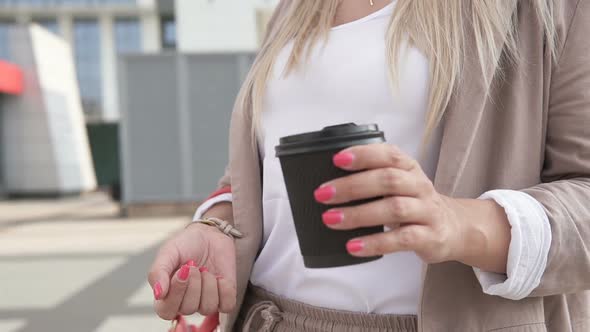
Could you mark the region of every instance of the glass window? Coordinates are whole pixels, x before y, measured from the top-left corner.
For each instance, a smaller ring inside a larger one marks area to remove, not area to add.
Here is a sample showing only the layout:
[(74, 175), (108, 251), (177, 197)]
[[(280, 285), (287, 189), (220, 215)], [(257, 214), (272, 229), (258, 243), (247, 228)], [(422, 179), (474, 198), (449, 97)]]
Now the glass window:
[(162, 26), (162, 47), (168, 49), (175, 49), (177, 41), (176, 36), (176, 23), (174, 18), (162, 18), (161, 22)]
[(141, 33), (140, 24), (138, 19), (130, 19), (116, 19), (114, 28), (115, 40), (115, 44), (116, 50), (118, 54), (132, 53), (141, 52)]
[(99, 115), (102, 109), (101, 70), (100, 34), (99, 27), (97, 20), (78, 19), (74, 21), (74, 45), (77, 74), (84, 111), (88, 114)]
[(9, 29), (13, 24), (13, 23), (5, 21), (0, 21), (0, 59), (11, 61), (11, 54), (10, 49), (9, 38), (8, 33), (9, 35)]
[(37, 19), (33, 19), (33, 21), (51, 32), (57, 35), (60, 35), (59, 28), (57, 21), (55, 19), (43, 18), (39, 18)]

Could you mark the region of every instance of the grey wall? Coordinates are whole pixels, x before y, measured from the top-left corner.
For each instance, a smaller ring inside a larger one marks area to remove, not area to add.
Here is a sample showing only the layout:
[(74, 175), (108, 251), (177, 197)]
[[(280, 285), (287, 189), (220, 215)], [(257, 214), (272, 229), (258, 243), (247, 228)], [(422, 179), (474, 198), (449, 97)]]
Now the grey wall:
[(228, 156), (228, 131), (232, 107), (241, 83), (253, 60), (253, 54), (160, 54), (156, 55), (131, 55), (122, 57), (119, 62), (121, 107), (121, 150), (123, 204), (170, 202), (192, 202), (203, 199), (213, 190), (226, 165)]

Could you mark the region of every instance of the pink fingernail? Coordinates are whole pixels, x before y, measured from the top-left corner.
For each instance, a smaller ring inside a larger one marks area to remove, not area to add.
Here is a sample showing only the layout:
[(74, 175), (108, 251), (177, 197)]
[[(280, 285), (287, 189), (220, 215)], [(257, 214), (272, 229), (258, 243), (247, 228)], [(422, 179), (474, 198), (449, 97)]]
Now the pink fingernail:
[(179, 273), (179, 278), (181, 281), (185, 281), (188, 279), (190, 272), (190, 266), (189, 266), (186, 264), (182, 266)]
[(162, 294), (162, 288), (160, 283), (158, 282), (157, 281), (154, 285), (153, 290), (155, 300), (159, 300)]
[(325, 212), (322, 216), (322, 219), (325, 225), (334, 225), (339, 224), (342, 222), (343, 218), (343, 213), (339, 211), (335, 210), (330, 210)]
[(199, 272), (203, 273), (204, 272), (208, 272), (208, 268), (204, 266), (203, 266), (199, 268)]
[(324, 186), (319, 188), (315, 190), (314, 195), (315, 199), (319, 202), (324, 202), (328, 201), (334, 197), (335, 193), (335, 188), (332, 186), (327, 185), (329, 186)]
[(350, 240), (346, 245), (347, 250), (352, 253), (361, 251), (364, 247), (364, 244), (362, 240)]
[(340, 152), (333, 156), (333, 162), (335, 166), (340, 167), (346, 167), (351, 165), (354, 160), (354, 156), (352, 153), (348, 152)]
[(223, 279), (223, 276), (219, 275), (218, 276), (217, 274), (216, 279), (219, 280)]
[(196, 267), (196, 265), (194, 261), (193, 260), (189, 260), (187, 263), (188, 266), (191, 267)]

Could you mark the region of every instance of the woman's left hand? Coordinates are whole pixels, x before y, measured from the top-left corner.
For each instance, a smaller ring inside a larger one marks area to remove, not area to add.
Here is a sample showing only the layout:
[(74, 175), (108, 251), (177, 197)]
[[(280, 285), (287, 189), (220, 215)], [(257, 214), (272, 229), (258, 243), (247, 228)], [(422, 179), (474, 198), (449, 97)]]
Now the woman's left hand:
[[(413, 251), (429, 264), (453, 260), (462, 260), (466, 255), (466, 248), (474, 241), (485, 240), (485, 235), (473, 230), (472, 223), (466, 221), (463, 212), (465, 205), (454, 199), (442, 195), (436, 191), (433, 184), (423, 171), (418, 162), (405, 154), (395, 147), (387, 144), (374, 144), (349, 148), (333, 156), (336, 167), (351, 171), (362, 171), (325, 183), (314, 192), (316, 200), (324, 204), (333, 205), (370, 198), (379, 197), (383, 198), (361, 205), (331, 209), (322, 215), (325, 224), (332, 229), (343, 230), (382, 225), (389, 227), (390, 231), (350, 240), (347, 244), (347, 249), (353, 256), (373, 256), (402, 251)], [(489, 202), (479, 201), (474, 204), (489, 204)]]

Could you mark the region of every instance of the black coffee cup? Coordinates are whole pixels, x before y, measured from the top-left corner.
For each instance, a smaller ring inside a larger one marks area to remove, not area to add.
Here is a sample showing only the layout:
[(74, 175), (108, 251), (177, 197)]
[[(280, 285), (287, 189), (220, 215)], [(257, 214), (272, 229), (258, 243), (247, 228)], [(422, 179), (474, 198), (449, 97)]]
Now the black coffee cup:
[(362, 200), (340, 205), (326, 205), (318, 203), (314, 197), (314, 192), (322, 183), (354, 173), (333, 166), (333, 156), (345, 148), (358, 145), (381, 143), (385, 141), (383, 132), (379, 131), (377, 125), (358, 125), (351, 123), (333, 126), (326, 127), (320, 131), (300, 134), (281, 138), (280, 144), (275, 148), (277, 156), (280, 160), (300, 248), (305, 266), (309, 268), (322, 268), (344, 266), (374, 261), (382, 256), (362, 258), (352, 256), (346, 250), (346, 244), (350, 239), (384, 231), (383, 226), (363, 228), (345, 231), (328, 229), (322, 222), (322, 214), (332, 208), (357, 205), (367, 203), (378, 198)]

